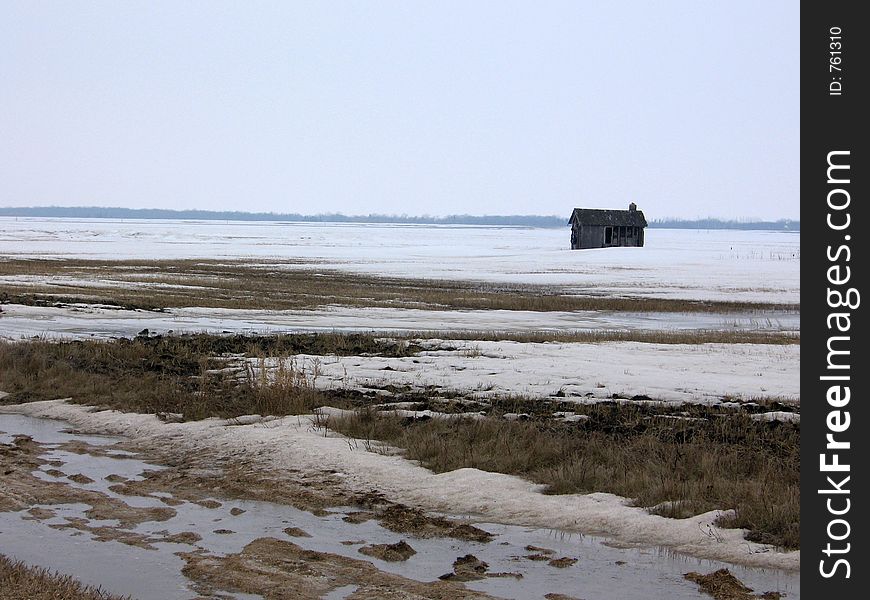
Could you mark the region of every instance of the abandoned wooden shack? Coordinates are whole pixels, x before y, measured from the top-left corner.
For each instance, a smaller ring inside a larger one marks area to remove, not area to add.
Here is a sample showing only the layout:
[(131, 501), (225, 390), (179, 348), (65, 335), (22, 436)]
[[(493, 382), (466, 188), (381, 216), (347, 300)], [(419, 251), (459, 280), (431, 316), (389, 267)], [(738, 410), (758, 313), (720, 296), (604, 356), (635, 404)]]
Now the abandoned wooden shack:
[(624, 246), (639, 247), (644, 246), (644, 228), (648, 225), (642, 211), (637, 210), (636, 204), (630, 203), (628, 210), (608, 210), (575, 208), (568, 223), (571, 227), (571, 249), (586, 249)]

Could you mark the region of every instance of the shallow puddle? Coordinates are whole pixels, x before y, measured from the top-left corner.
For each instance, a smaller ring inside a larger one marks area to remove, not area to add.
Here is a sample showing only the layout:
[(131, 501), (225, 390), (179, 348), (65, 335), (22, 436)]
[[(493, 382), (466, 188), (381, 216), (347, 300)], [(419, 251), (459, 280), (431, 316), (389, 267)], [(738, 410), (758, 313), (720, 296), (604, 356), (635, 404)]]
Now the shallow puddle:
[[(307, 550), (325, 552), (373, 563), (380, 570), (427, 583), (453, 571), (454, 560), (469, 554), (488, 564), (490, 576), (463, 584), (469, 588), (504, 598), (543, 598), (549, 592), (588, 600), (668, 598), (677, 600), (707, 598), (682, 575), (690, 571), (706, 573), (725, 567), (756, 592), (779, 591), (789, 600), (800, 598), (799, 574), (772, 570), (751, 569), (683, 556), (660, 548), (617, 548), (607, 545), (606, 539), (563, 532), (484, 523), (472, 523), (495, 535), (489, 543), (463, 541), (450, 538), (422, 538), (390, 531), (374, 520), (350, 523), (343, 518), (358, 507), (338, 507), (321, 516), (277, 503), (218, 499), (208, 507), (184, 501), (173, 502), (174, 516), (164, 521), (145, 521), (122, 530), (147, 541), (145, 547), (95, 539), (94, 527), (122, 529), (118, 521), (89, 519), (86, 513), (91, 507), (86, 504), (41, 505), (17, 512), (0, 512), (0, 544), (5, 555), (70, 574), (84, 582), (139, 599), (194, 598), (197, 594), (181, 570), (186, 563), (174, 553), (200, 551), (216, 556), (233, 555), (258, 538), (271, 537), (296, 544)], [(68, 433), (63, 422), (0, 413), (0, 443), (12, 443), (16, 434), (27, 435), (47, 447), (40, 457), (52, 462), (33, 472), (38, 478), (100, 493), (138, 508), (166, 508), (171, 489), (144, 497), (117, 494), (105, 477), (140, 479), (144, 471), (164, 468), (140, 460), (132, 453), (114, 448), (119, 438)], [(361, 547), (376, 544), (394, 544), (402, 539), (417, 552), (405, 561), (391, 562), (359, 553)], [(324, 597), (337, 600), (352, 595), (357, 586), (345, 585), (333, 589)], [(99, 447), (98, 455), (68, 451), (70, 441)], [(221, 598), (256, 598), (250, 594), (221, 593)]]

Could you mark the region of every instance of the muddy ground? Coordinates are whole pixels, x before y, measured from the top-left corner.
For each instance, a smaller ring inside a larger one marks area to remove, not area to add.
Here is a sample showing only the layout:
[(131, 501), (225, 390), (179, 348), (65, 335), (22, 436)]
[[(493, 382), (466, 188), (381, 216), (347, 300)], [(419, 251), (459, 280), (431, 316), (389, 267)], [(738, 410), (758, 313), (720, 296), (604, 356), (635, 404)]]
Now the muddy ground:
[[(85, 475), (68, 475), (54, 467), (63, 466), (41, 457), (47, 448), (26, 436), (16, 436), (13, 444), (0, 444), (0, 471), (4, 485), (0, 489), (0, 511), (26, 511), (28, 520), (47, 521), (57, 517), (52, 505), (86, 504), (85, 518), (67, 518), (65, 522), (49, 524), (51, 528), (80, 530), (99, 542), (113, 541), (146, 549), (155, 549), (154, 544), (169, 542), (191, 546), (189, 551), (176, 553), (186, 562), (183, 572), (203, 599), (225, 597), (224, 592), (256, 593), (268, 598), (319, 598), (332, 590), (353, 585), (356, 589), (348, 598), (423, 598), (440, 599), (489, 597), (482, 593), (465, 589), (458, 581), (419, 582), (381, 571), (369, 561), (303, 549), (291, 541), (265, 537), (247, 544), (241, 552), (224, 556), (210, 553), (195, 545), (202, 537), (193, 531), (155, 536), (132, 531), (139, 523), (164, 521), (176, 515), (174, 507), (187, 501), (211, 508), (220, 506), (220, 500), (269, 500), (320, 514), (328, 507), (358, 506), (357, 519), (376, 519), (389, 530), (419, 537), (451, 537), (464, 540), (487, 541), (491, 536), (481, 529), (441, 517), (435, 517), (375, 495), (349, 495), (340, 489), (329, 472), (309, 477), (289, 470), (279, 484), (276, 480), (246, 464), (214, 464), (212, 457), (178, 456), (125, 443), (112, 446), (92, 446), (77, 441), (60, 445), (59, 450), (102, 457), (117, 449), (135, 453), (138, 459), (167, 466), (163, 470), (145, 471), (143, 480), (133, 481), (119, 475), (105, 477), (112, 491), (124, 495), (156, 498), (166, 507), (140, 508), (99, 492), (69, 485), (67, 479), (84, 485), (93, 481)], [(404, 560), (415, 552), (406, 542), (399, 542), (386, 548), (379, 545), (364, 546), (363, 553), (391, 560)], [(291, 536), (317, 535), (297, 529), (287, 532)], [(51, 478), (41, 478), (33, 474), (41, 467)], [(112, 525), (94, 525), (91, 521), (117, 521)], [(231, 515), (245, 512), (237, 508)]]
[[(487, 555), (495, 547), (508, 546), (507, 538), (497, 537), (470, 522), (431, 514), (388, 498), (376, 491), (350, 492), (343, 472), (275, 464), (268, 470), (256, 445), (241, 453), (193, 450), (162, 441), (80, 435), (66, 441), (42, 444), (28, 436), (9, 431), (0, 444), (0, 513), (18, 513), (12, 518), (58, 530), (91, 544), (118, 543), (144, 553), (161, 553), (174, 561), (173, 572), (192, 597), (228, 600), (235, 594), (255, 594), (268, 598), (320, 598), (328, 594), (350, 598), (490, 598), (479, 590), (483, 583), (491, 594), (519, 585), (524, 591), (535, 579), (531, 564), (556, 576), (550, 582), (578, 577), (575, 564), (589, 570), (587, 559), (538, 545), (519, 545), (511, 549), (510, 562), (493, 562)], [(245, 529), (244, 521), (262, 511), (271, 526), (266, 530)], [(565, 590), (537, 586), (534, 591), (547, 598), (566, 599)], [(436, 543), (448, 552), (433, 563), (424, 546)], [(338, 532), (345, 537), (330, 537), (328, 522), (348, 525)], [(439, 572), (420, 575), (421, 559)], [(244, 538), (227, 545), (215, 540), (229, 540), (239, 531)], [(103, 583), (100, 569), (86, 584)], [(697, 579), (691, 579), (704, 594), (714, 595)], [(200, 522), (191, 517), (191, 511), (208, 514)], [(283, 521), (285, 506), (298, 512)], [(411, 570), (390, 570), (408, 561)], [(269, 513), (268, 505), (281, 507), (280, 513)], [(96, 461), (102, 461), (101, 470), (88, 468)], [(66, 439), (72, 436), (62, 432), (59, 437), (38, 439)], [(273, 503), (251, 505), (247, 500)], [(127, 462), (134, 467), (115, 466)]]

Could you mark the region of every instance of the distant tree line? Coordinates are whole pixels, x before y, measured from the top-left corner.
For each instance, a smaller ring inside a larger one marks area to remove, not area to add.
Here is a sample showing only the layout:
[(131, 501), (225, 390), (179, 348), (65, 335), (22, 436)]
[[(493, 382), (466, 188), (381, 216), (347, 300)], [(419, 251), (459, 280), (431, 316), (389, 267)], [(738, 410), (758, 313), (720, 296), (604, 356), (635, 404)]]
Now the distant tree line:
[(92, 218), (127, 219), (215, 220), (238, 221), (286, 221), (309, 222), (366, 223), (443, 224), (491, 225), (541, 227), (562, 227), (568, 220), (555, 216), (529, 215), (452, 215), (440, 217), (427, 215), (389, 215), (372, 213), (367, 215), (347, 215), (339, 213), (323, 213), (315, 215), (307, 215), (296, 213), (256, 213), (236, 211), (180, 210), (158, 209), (133, 209), (113, 207), (0, 207), (0, 216), (17, 217)]
[(775, 221), (743, 220), (723, 220), (712, 218), (689, 220), (669, 218), (671, 219), (657, 219), (649, 222), (649, 226), (655, 228), (686, 229), (719, 229), (752, 230), (795, 231), (800, 231), (800, 220), (783, 219)]
[[(0, 216), (13, 217), (88, 218), (127, 219), (214, 220), (229, 221), (286, 221), (309, 222), (429, 224), (458, 225), (517, 226), (549, 228), (566, 227), (568, 218), (551, 215), (450, 215), (441, 217), (426, 215), (387, 215), (383, 214), (349, 215), (338, 213), (325, 213), (314, 215), (306, 215), (295, 213), (256, 213), (236, 211), (180, 210), (158, 209), (134, 209), (115, 207), (0, 207)], [(648, 226), (658, 228), (712, 229), (757, 229), (787, 231), (799, 231), (799, 221), (786, 220), (772, 221), (730, 221), (708, 218), (696, 220), (664, 219), (651, 221)]]

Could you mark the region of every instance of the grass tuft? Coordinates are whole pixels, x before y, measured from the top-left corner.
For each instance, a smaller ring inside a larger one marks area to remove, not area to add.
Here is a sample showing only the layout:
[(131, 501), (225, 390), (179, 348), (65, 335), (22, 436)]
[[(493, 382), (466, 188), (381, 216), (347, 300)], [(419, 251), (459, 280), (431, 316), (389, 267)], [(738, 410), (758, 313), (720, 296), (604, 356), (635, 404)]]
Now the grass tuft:
[(10, 599), (45, 600), (71, 599), (82, 600), (124, 600), (130, 598), (111, 594), (95, 587), (84, 585), (70, 576), (64, 575), (41, 568), (27, 565), (23, 562), (14, 560), (0, 554), (0, 597)]

